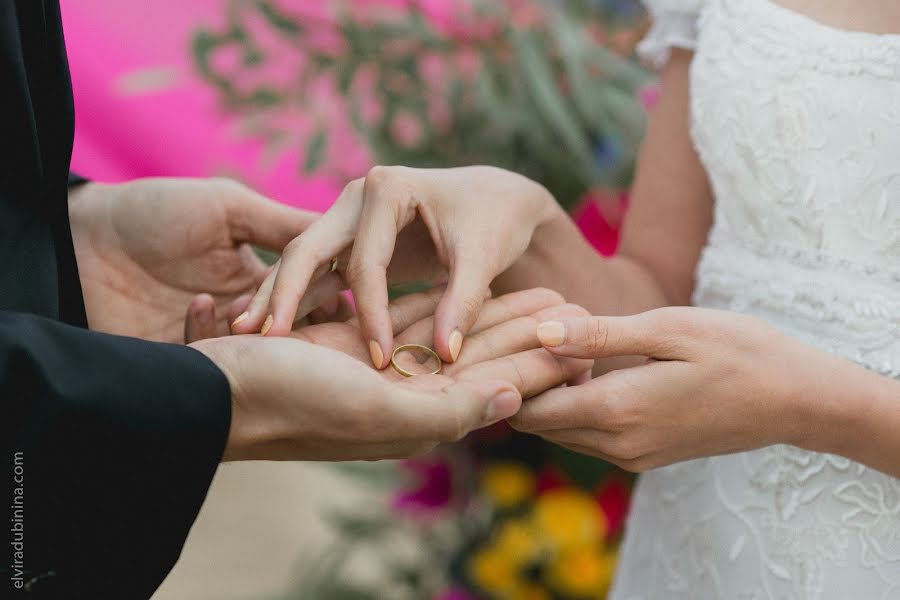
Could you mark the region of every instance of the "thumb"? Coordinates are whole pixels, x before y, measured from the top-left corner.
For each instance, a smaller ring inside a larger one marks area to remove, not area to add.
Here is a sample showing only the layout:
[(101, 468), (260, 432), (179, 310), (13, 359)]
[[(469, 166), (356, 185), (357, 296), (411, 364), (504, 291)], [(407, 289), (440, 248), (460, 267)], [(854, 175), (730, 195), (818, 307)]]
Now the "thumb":
[[(473, 430), (489, 426), (503, 419), (511, 417), (519, 411), (522, 401), (521, 395), (513, 385), (501, 380), (486, 380), (452, 384), (440, 390), (422, 391), (416, 401), (419, 414), (418, 422), (428, 430), (421, 432), (421, 438), (445, 442), (454, 442), (460, 440)], [(428, 386), (428, 377), (420, 377), (407, 380), (413, 386)]]
[(244, 188), (245, 193), (233, 199), (229, 207), (229, 221), (234, 241), (238, 243), (248, 243), (279, 252), (290, 242), (321, 216), (317, 213), (305, 211), (276, 202), (248, 188)]
[(554, 354), (578, 358), (603, 358), (621, 356), (646, 356), (665, 360), (681, 358), (680, 346), (669, 331), (666, 323), (652, 317), (650, 312), (624, 317), (605, 317), (599, 316), (543, 322), (538, 326), (537, 335), (543, 346)]
[(208, 294), (203, 293), (196, 296), (192, 299), (186, 312), (184, 327), (184, 339), (186, 344), (205, 339), (217, 337), (216, 307), (214, 299)]

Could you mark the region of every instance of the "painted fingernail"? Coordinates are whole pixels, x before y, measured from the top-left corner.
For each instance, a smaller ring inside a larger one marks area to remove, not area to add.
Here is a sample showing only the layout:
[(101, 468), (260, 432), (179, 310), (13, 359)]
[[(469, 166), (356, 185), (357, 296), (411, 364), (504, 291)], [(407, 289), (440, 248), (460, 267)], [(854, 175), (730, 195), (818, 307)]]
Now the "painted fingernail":
[(461, 346), (463, 341), (463, 336), (459, 330), (454, 330), (450, 335), (448, 340), (450, 353), (452, 362), (456, 362), (461, 350)]
[(512, 391), (504, 391), (497, 396), (490, 402), (485, 419), (485, 427), (498, 421), (512, 416), (517, 413), (521, 405), (521, 399), (519, 393)]
[(554, 347), (562, 345), (565, 341), (566, 330), (564, 324), (557, 321), (547, 321), (539, 325), (537, 329), (537, 334), (540, 341), (544, 346)]
[(380, 346), (376, 341), (373, 340), (369, 342), (369, 350), (370, 354), (373, 364), (376, 368), (381, 369), (383, 364), (384, 356), (383, 352)]
[(266, 336), (273, 324), (274, 320), (273, 315), (269, 315), (265, 320), (262, 326), (261, 331), (261, 336)]
[(249, 312), (245, 311), (236, 318), (234, 320), (231, 325), (232, 330), (239, 324), (249, 318)]

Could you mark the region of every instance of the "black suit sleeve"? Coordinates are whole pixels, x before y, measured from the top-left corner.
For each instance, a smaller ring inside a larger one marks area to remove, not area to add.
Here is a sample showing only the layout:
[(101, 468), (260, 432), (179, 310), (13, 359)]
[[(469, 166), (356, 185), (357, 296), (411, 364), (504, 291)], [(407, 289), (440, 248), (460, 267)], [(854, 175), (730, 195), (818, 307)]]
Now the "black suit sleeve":
[(230, 388), (226, 377), (208, 358), (190, 347), (154, 343), (92, 332), (28, 314), (0, 311), (0, 441), (9, 465), (3, 477), (4, 485), (11, 484), (8, 494), (12, 542), (17, 528), (22, 532), (18, 562), (15, 543), (4, 543), (11, 552), (9, 584), (32, 582), (33, 597), (62, 598), (148, 598), (178, 559), (183, 542), (203, 501), (225, 445), (231, 418)]

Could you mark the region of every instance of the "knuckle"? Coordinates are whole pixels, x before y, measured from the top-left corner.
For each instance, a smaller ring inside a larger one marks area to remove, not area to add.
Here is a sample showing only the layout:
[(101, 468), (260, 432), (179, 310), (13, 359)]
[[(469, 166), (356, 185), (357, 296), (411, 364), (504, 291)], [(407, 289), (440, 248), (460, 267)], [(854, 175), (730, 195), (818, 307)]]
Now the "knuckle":
[(376, 188), (388, 184), (394, 176), (394, 169), (388, 166), (376, 165), (369, 169), (365, 178), (365, 188), (375, 187)]
[(627, 471), (637, 474), (646, 472), (655, 466), (649, 458), (645, 457), (642, 457), (631, 460), (620, 461), (619, 466)]
[(210, 179), (211, 184), (223, 191), (229, 191), (242, 190), (247, 189), (245, 185), (231, 178), (222, 176), (215, 176)]
[(365, 182), (365, 178), (359, 178), (351, 181), (345, 185), (342, 191), (341, 195), (342, 197), (349, 196), (353, 196), (359, 193), (363, 189)]
[(586, 328), (584, 333), (586, 346), (591, 350), (603, 353), (608, 345), (609, 339), (609, 329), (604, 321), (597, 319), (589, 319), (586, 323)]
[(533, 293), (549, 305), (560, 305), (566, 302), (564, 297), (558, 292), (549, 288), (544, 287), (534, 288)]
[(632, 436), (625, 435), (621, 435), (614, 439), (609, 450), (611, 455), (621, 460), (629, 461), (633, 461), (638, 459), (646, 453), (641, 443)]

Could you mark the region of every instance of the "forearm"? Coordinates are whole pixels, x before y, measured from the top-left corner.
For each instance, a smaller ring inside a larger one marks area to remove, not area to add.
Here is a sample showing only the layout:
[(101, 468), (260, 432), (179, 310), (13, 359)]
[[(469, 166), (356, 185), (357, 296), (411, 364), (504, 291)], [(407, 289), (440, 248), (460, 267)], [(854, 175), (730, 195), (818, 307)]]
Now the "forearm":
[(558, 216), (537, 228), (528, 250), (512, 267), (496, 279), (492, 287), (495, 295), (537, 287), (546, 287), (558, 291), (570, 302), (581, 305), (594, 315), (629, 315), (671, 304), (654, 276), (637, 262), (626, 256), (604, 257), (595, 251), (581, 234), (577, 227), (563, 211), (559, 210)]
[(900, 477), (900, 381), (880, 375), (855, 364), (822, 353), (821, 377), (800, 390), (798, 397), (808, 425), (799, 432), (800, 438), (795, 444), (808, 450), (830, 453), (848, 458), (896, 477)]

